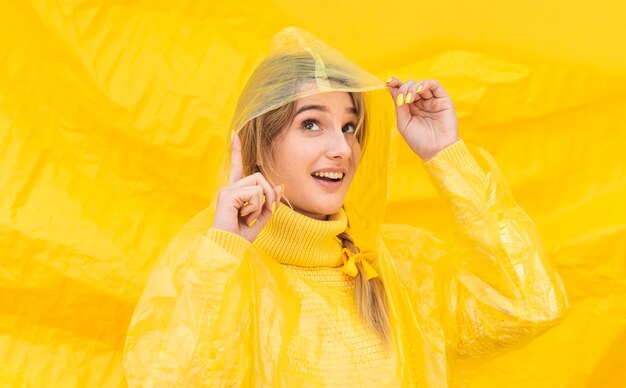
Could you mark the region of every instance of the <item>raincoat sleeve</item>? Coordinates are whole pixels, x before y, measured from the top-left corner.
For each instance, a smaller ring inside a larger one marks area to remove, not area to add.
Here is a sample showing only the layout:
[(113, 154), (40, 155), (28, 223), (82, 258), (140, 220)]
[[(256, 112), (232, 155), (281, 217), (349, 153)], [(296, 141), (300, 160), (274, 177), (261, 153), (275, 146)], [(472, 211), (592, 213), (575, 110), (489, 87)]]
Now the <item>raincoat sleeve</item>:
[(547, 258), (534, 223), (515, 201), (510, 190), (492, 157), (483, 149), (467, 146), (461, 139), (424, 163), (435, 188), (451, 210), (455, 235), (455, 250), (439, 264), (436, 280), (443, 298), (444, 326), (448, 345), (461, 357), (475, 357), (530, 340), (558, 322), (569, 307), (563, 284)]
[(246, 365), (238, 348), (242, 348), (249, 314), (246, 304), (242, 278), (245, 270), (242, 260), (251, 243), (235, 234), (212, 228), (187, 237), (176, 237), (171, 242), (148, 280), (130, 323), (125, 346), (124, 364), (128, 386), (157, 387), (212, 385), (217, 380), (226, 385), (242, 383), (241, 376), (224, 376), (231, 371), (246, 371)]

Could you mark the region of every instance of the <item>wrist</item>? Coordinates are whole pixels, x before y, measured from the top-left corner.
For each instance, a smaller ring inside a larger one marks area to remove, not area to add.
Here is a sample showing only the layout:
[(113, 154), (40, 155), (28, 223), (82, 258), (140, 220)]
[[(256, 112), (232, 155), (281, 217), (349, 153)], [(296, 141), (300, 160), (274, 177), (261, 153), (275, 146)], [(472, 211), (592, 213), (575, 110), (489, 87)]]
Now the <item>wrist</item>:
[(427, 162), (435, 157), (441, 152), (447, 148), (460, 141), (460, 137), (457, 136), (439, 144), (435, 147), (430, 148), (426, 150), (421, 150), (418, 152), (416, 152), (423, 162)]
[(423, 161), (423, 165), (429, 173), (445, 178), (449, 176), (448, 172), (452, 170), (462, 170), (468, 172), (472, 171), (481, 175), (484, 173), (477, 161), (472, 154), (465, 142), (461, 139), (458, 141), (446, 147), (429, 160)]
[(238, 234), (214, 227), (213, 227), (207, 231), (207, 237), (208, 237), (228, 253), (236, 257), (241, 257), (252, 244), (246, 239)]

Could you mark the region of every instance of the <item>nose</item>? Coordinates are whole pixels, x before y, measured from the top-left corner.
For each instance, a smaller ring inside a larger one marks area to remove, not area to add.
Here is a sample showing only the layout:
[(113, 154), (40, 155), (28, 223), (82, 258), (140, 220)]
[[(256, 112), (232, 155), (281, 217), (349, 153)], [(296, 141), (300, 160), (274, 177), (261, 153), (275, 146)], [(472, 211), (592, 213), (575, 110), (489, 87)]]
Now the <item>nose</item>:
[(332, 132), (332, 136), (328, 136), (328, 149), (327, 154), (329, 158), (334, 159), (346, 159), (352, 157), (352, 146), (351, 142), (353, 138), (348, 136), (340, 129)]

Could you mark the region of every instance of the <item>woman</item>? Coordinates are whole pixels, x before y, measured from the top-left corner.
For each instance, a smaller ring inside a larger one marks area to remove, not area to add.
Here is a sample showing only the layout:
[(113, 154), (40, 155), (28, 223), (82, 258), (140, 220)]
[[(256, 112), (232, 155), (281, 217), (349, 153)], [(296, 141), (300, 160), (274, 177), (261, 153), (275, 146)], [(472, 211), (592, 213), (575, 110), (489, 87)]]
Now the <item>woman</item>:
[[(287, 28), (276, 36), (271, 54), (258, 66), (242, 93), (232, 125), (231, 160), (222, 171), (220, 189), (212, 206), (189, 223), (169, 246), (147, 284), (131, 322), (126, 345), (125, 364), (129, 385), (197, 386), (264, 385), (293, 386), (448, 386), (462, 381), (454, 360), (487, 355), (533, 338), (557, 322), (568, 308), (561, 281), (545, 259), (534, 225), (514, 201), (494, 161), (484, 150), (470, 148), (459, 138), (453, 104), (438, 81), (402, 81), (393, 77), (385, 84), (302, 30)], [(422, 230), (401, 225), (383, 225), (390, 148), (397, 132), (422, 160), (434, 184), (451, 211), (458, 241), (451, 247)], [(395, 103), (389, 103), (389, 90)]]

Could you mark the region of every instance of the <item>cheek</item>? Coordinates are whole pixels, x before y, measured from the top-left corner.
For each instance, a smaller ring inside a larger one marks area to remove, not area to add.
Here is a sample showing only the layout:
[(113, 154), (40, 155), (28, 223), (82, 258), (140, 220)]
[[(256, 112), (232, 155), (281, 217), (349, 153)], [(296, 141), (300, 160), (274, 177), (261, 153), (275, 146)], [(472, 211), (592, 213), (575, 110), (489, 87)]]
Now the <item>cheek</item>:
[(285, 141), (278, 145), (277, 150), (274, 156), (276, 164), (277, 172), (285, 178), (290, 179), (298, 179), (311, 168), (312, 160), (311, 152), (310, 148), (300, 146), (296, 143)]
[(293, 166), (293, 170), (304, 167), (308, 169), (314, 164), (316, 159), (319, 157), (318, 146), (314, 141), (305, 142), (301, 140), (293, 139), (286, 139), (281, 145), (280, 154), (281, 152), (283, 161), (287, 163), (286, 167)]

